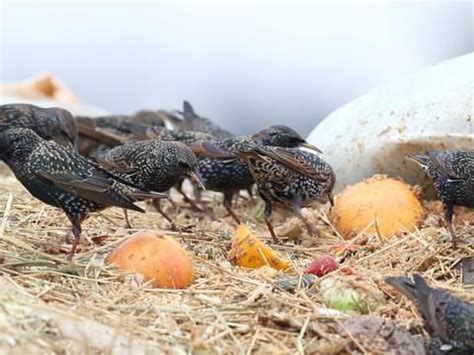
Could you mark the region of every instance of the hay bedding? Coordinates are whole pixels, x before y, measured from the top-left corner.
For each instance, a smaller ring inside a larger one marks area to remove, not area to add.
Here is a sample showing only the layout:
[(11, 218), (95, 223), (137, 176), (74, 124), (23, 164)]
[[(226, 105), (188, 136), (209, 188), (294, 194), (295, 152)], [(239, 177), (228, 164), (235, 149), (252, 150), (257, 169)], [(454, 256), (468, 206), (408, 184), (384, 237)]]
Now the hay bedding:
[[(446, 288), (466, 299), (474, 301), (473, 289), (461, 284), (459, 267), (461, 259), (474, 254), (473, 213), (463, 209), (458, 213), (456, 225), (466, 243), (456, 250), (452, 249), (439, 213), (440, 203), (428, 203), (425, 226), (417, 232), (384, 240), (376, 236), (360, 234), (340, 259), (339, 273), (358, 273), (375, 282), (386, 295), (388, 302), (373, 314), (384, 320), (367, 319), (377, 323), (378, 334), (347, 322), (348, 316), (325, 308), (314, 291), (299, 289), (292, 293), (273, 288), (274, 280), (282, 275), (272, 269), (246, 270), (233, 267), (226, 259), (234, 226), (221, 207), (216, 207), (217, 220), (183, 209), (176, 210), (178, 224), (195, 226), (193, 234), (166, 231), (166, 222), (156, 213), (131, 213), (132, 224), (142, 229), (162, 229), (179, 240), (194, 254), (197, 278), (188, 290), (164, 290), (151, 288), (132, 275), (120, 275), (113, 269), (104, 265), (104, 258), (112, 249), (134, 231), (124, 229), (121, 209), (111, 208), (87, 220), (83, 225), (84, 233), (83, 244), (72, 264), (67, 263), (65, 255), (70, 246), (66, 242), (69, 224), (62, 212), (33, 199), (3, 166), (0, 185), (0, 353), (117, 353), (269, 353), (394, 353), (396, 348), (401, 352), (417, 352), (407, 339), (407, 328), (413, 333), (423, 333), (412, 305), (382, 282), (384, 276), (420, 272), (436, 286)], [(327, 252), (332, 244), (342, 241), (327, 221), (326, 207), (304, 211), (319, 224), (323, 236), (317, 241), (304, 236), (294, 247), (290, 241), (277, 248), (290, 258), (296, 270), (300, 270), (318, 254)], [(250, 228), (264, 237), (269, 236), (263, 224), (259, 222), (255, 204), (239, 200), (237, 209), (250, 223)], [(209, 193), (205, 193), (211, 205), (216, 205), (220, 196)], [(286, 230), (298, 221), (290, 217), (286, 223)]]

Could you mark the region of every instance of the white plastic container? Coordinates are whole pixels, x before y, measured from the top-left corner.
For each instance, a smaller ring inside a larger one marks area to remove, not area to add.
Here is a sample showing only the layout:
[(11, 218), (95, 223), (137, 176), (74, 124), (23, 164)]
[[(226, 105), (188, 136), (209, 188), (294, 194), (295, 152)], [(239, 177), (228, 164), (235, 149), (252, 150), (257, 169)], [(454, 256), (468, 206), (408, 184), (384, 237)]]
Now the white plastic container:
[(474, 54), (472, 53), (434, 66), (386, 86), (375, 89), (332, 113), (315, 128), (308, 137), (308, 141), (319, 147), (324, 153), (324, 157), (335, 169), (337, 176), (336, 191), (340, 190), (346, 186), (378, 173), (383, 173), (404, 178), (407, 182), (420, 184), (427, 189), (432, 196), (431, 184), (424, 173), (413, 163), (404, 159), (407, 154), (422, 153), (430, 149), (474, 149)]

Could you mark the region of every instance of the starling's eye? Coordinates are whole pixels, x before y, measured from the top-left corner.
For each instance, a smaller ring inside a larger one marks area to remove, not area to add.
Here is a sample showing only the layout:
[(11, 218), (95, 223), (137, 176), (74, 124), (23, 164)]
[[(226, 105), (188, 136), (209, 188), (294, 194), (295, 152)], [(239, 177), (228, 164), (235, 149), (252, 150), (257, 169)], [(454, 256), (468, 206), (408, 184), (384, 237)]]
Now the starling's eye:
[(305, 142), (305, 140), (299, 137), (291, 137), (290, 139), (290, 143), (294, 144), (296, 145), (301, 144)]

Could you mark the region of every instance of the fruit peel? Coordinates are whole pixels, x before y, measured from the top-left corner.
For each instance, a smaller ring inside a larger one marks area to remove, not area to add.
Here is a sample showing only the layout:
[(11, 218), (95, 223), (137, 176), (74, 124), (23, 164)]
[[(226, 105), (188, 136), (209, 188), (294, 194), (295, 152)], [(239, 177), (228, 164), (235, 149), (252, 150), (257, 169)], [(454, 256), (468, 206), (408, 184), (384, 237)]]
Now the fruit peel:
[(245, 225), (241, 224), (238, 227), (232, 241), (231, 249), (228, 256), (230, 261), (233, 265), (249, 268), (259, 268), (263, 266), (270, 266), (275, 269), (280, 270), (286, 270), (290, 268), (290, 263), (275, 250), (266, 244), (249, 230)]

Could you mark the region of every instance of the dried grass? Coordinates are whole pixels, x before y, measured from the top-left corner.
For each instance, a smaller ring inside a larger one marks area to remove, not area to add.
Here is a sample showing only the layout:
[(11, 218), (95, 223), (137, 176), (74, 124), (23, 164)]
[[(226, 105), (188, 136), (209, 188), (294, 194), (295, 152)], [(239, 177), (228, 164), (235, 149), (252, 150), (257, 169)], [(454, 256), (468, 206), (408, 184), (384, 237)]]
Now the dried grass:
[[(121, 209), (109, 209), (85, 221), (83, 244), (73, 263), (66, 262), (65, 254), (71, 246), (65, 242), (70, 226), (62, 212), (33, 199), (8, 172), (0, 177), (0, 352), (9, 353), (155, 353), (160, 351), (175, 353), (302, 353), (314, 351), (316, 342), (331, 344), (333, 352), (346, 353), (350, 342), (361, 353), (372, 353), (339, 327), (346, 316), (325, 308), (313, 292), (298, 290), (293, 294), (274, 289), (271, 284), (281, 273), (265, 268), (258, 270), (246, 270), (234, 267), (226, 259), (234, 226), (221, 207), (216, 208), (218, 220), (181, 208), (177, 214), (177, 223), (196, 226), (193, 233), (171, 232), (165, 229), (167, 225), (157, 213), (131, 214), (132, 224), (144, 229), (160, 229), (178, 239), (194, 254), (197, 277), (191, 288), (184, 290), (153, 289), (133, 275), (122, 275), (104, 264), (104, 259), (111, 250), (134, 231), (124, 229)], [(445, 288), (469, 300), (474, 300), (473, 290), (461, 285), (459, 266), (460, 259), (474, 254), (473, 213), (464, 212), (455, 225), (467, 243), (456, 249), (452, 248), (438, 213), (438, 205), (430, 203), (425, 226), (416, 232), (387, 239), (361, 234), (352, 243), (352, 247), (340, 259), (342, 267), (339, 271), (359, 273), (374, 281), (387, 296), (388, 304), (376, 311), (375, 315), (393, 319), (398, 325), (414, 327), (419, 323), (412, 305), (383, 282), (385, 276), (420, 272), (435, 286)], [(318, 223), (323, 235), (317, 241), (306, 237), (294, 246), (292, 240), (277, 248), (289, 257), (296, 270), (301, 270), (317, 254), (327, 252), (331, 246), (342, 239), (328, 222), (325, 208), (304, 211)], [(237, 208), (249, 223), (252, 230), (263, 236), (269, 236), (263, 223), (258, 223), (253, 205), (240, 199)], [(220, 197), (206, 192), (208, 200), (215, 205)], [(286, 223), (297, 223), (297, 219), (289, 218)]]

